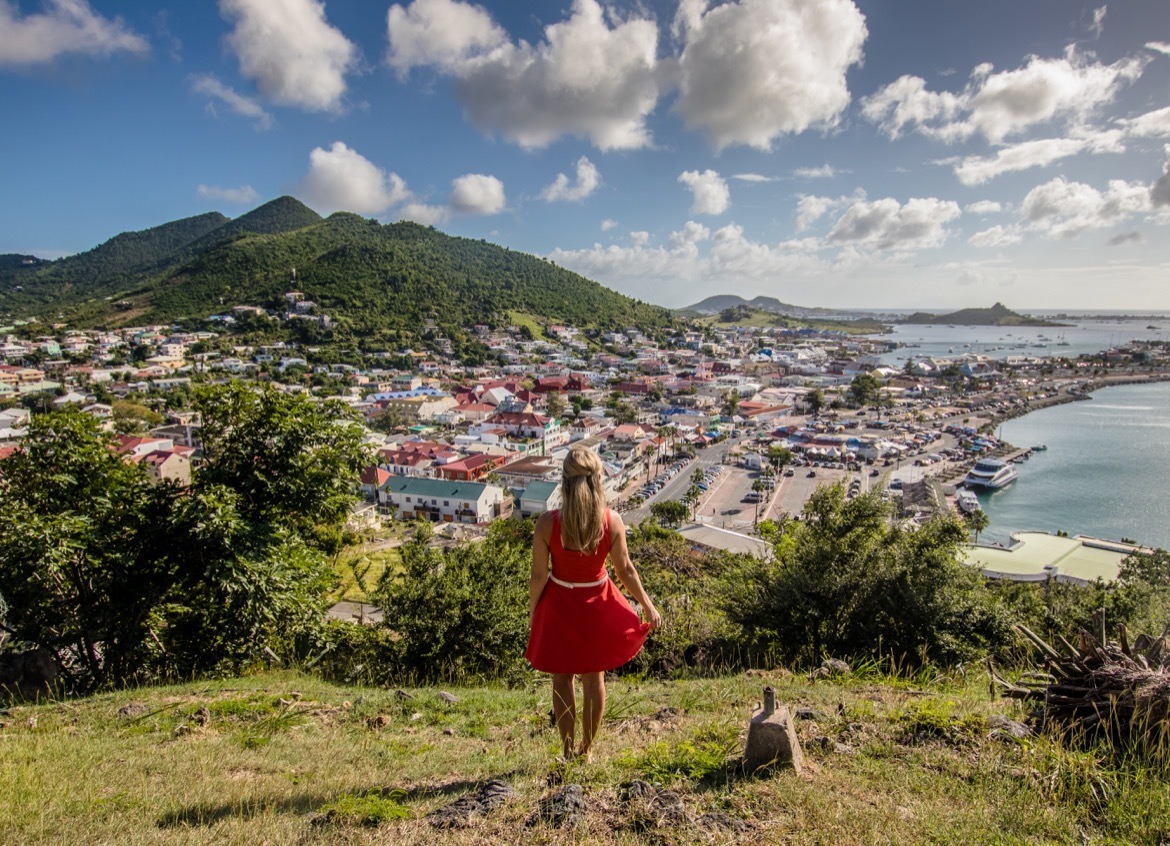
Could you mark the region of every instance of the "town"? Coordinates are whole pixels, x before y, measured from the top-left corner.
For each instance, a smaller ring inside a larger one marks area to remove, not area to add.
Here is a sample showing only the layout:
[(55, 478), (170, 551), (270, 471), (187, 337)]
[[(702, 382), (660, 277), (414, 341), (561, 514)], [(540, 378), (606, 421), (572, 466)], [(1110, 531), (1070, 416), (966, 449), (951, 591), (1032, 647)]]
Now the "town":
[(766, 554), (767, 544), (753, 537), (760, 523), (797, 516), (817, 485), (841, 481), (851, 496), (873, 489), (898, 500), (903, 518), (925, 520), (941, 508), (953, 507), (956, 486), (979, 455), (1004, 450), (990, 430), (995, 421), (1053, 402), (1074, 399), (1098, 380), (1159, 379), (1170, 363), (1166, 347), (1142, 342), (1073, 360), (1018, 356), (998, 361), (967, 352), (940, 358), (911, 356), (901, 369), (881, 364), (892, 345), (880, 336), (692, 321), (654, 339), (634, 328), (607, 333), (530, 320), (494, 329), (478, 324), (470, 330), (495, 358), (493, 365), (465, 366), (451, 353), (451, 343), (431, 324), (426, 348), (372, 351), (363, 366), (329, 361), (329, 349), (285, 341), (243, 346), (235, 330), (238, 321), (330, 323), (304, 295), (290, 290), (280, 312), (244, 305), (207, 319), (198, 331), (153, 326), (87, 331), (27, 322), (5, 327), (0, 352), (0, 458), (17, 450), (31, 415), (72, 406), (97, 418), (117, 436), (117, 449), (155, 480), (186, 484), (199, 457), (199, 418), (188, 409), (193, 385), (242, 379), (345, 403), (364, 419), (374, 460), (359, 479), (365, 502), (354, 510), (353, 523), (424, 519), (469, 533), (512, 515), (530, 517), (559, 505), (560, 464), (570, 445), (584, 444), (600, 451), (609, 499), (635, 524), (651, 514), (677, 525), (695, 545)]

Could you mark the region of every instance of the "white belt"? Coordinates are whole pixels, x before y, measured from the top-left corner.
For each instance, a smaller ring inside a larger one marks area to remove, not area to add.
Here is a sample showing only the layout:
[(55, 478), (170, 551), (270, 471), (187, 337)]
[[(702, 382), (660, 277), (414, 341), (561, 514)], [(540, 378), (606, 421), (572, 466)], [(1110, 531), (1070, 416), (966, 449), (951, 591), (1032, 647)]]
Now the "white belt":
[(604, 576), (596, 581), (586, 582), (568, 582), (560, 579), (549, 573), (549, 580), (557, 584), (570, 589), (595, 587), (603, 584), (609, 579), (608, 575)]

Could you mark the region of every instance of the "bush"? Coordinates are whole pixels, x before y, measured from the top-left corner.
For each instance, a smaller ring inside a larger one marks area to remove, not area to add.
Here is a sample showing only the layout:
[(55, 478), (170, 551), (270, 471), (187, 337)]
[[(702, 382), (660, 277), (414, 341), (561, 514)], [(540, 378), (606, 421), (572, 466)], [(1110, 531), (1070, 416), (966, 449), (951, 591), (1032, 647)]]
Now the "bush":
[(943, 665), (954, 664), (1008, 640), (1009, 621), (987, 588), (981, 575), (958, 560), (967, 530), (956, 517), (938, 517), (919, 529), (891, 523), (890, 506), (874, 492), (848, 500), (843, 485), (822, 486), (806, 504), (804, 521), (789, 523), (774, 544), (775, 556), (769, 563), (753, 559), (728, 573), (723, 583), (724, 608), (750, 647), (772, 651), (786, 660), (810, 665), (830, 656), (893, 656), (898, 664), (930, 661)]

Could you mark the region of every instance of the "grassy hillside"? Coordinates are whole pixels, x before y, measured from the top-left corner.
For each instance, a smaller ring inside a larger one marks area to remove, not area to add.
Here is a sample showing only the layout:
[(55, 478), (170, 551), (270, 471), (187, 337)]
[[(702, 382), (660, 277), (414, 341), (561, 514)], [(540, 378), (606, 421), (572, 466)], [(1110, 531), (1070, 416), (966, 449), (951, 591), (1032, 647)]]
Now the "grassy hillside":
[(991, 308), (969, 308), (945, 314), (936, 314), (917, 312), (906, 318), (904, 322), (912, 324), (947, 324), (971, 326), (1056, 326), (1065, 325), (1050, 321), (1021, 315), (1007, 308), (1000, 303), (995, 303)]
[[(1044, 738), (1005, 742), (989, 738), (989, 720), (1009, 706), (986, 701), (986, 677), (911, 682), (869, 677), (813, 682), (781, 672), (665, 682), (626, 678), (611, 682), (608, 719), (592, 764), (553, 765), (558, 743), (548, 721), (548, 681), (517, 688), (449, 688), (459, 701), (448, 704), (432, 689), (406, 687), (403, 692), (331, 685), (310, 677), (281, 673), (96, 696), (82, 700), (12, 708), (0, 713), (0, 842), (37, 846), (52, 844), (224, 844), (477, 843), (784, 843), (788, 844), (959, 843), (1157, 844), (1170, 836), (1170, 783), (1135, 763), (1105, 762), (1096, 750), (1071, 751)], [(749, 711), (765, 684), (776, 685), (779, 700), (815, 712), (797, 723), (808, 763), (803, 776), (784, 771), (770, 778), (743, 778), (734, 768)], [(492, 814), (472, 817), (468, 828), (436, 832), (425, 816), (492, 779), (505, 779), (516, 793)], [(566, 830), (528, 821), (556, 782), (582, 785), (588, 808), (578, 825)], [(637, 777), (672, 791), (657, 809), (622, 800), (620, 786)]]
[[(117, 239), (91, 253), (123, 257), (103, 263), (82, 256), (16, 271), (7, 285), (0, 284), (0, 306), (19, 313), (61, 314), (66, 321), (82, 325), (124, 325), (204, 317), (236, 305), (281, 306), (283, 293), (295, 285), (338, 323), (341, 331), (363, 334), (404, 332), (421, 334), (428, 319), (458, 340), (476, 323), (499, 324), (515, 311), (548, 320), (609, 329), (633, 325), (652, 329), (670, 323), (668, 311), (627, 298), (540, 258), (475, 240), (448, 236), (436, 230), (407, 222), (386, 225), (348, 213), (337, 213), (324, 220), (292, 198), (281, 198), (233, 221), (211, 227), (182, 221), (149, 231), (156, 247), (131, 261), (110, 247)], [(184, 233), (166, 241), (163, 231)]]

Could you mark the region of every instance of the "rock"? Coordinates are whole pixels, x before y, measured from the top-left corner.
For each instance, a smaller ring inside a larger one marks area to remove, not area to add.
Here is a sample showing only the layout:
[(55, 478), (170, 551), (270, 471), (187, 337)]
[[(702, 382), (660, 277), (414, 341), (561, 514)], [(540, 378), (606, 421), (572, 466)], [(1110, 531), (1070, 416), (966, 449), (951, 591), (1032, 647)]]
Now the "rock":
[(52, 652), (42, 647), (20, 652), (6, 652), (0, 656), (0, 689), (25, 698), (34, 699), (39, 695), (49, 694), (60, 677), (60, 670)]
[(720, 830), (738, 832), (746, 832), (752, 829), (751, 823), (744, 819), (733, 817), (723, 812), (715, 811), (700, 815), (696, 821), (700, 826), (708, 830)]
[(444, 691), (437, 692), (437, 697), (448, 704), (455, 704), (459, 702), (459, 699), (451, 693)]
[(799, 720), (818, 721), (823, 721), (827, 719), (827, 715), (812, 708), (798, 708), (794, 713), (794, 717)]
[(653, 797), (658, 790), (653, 785), (641, 780), (636, 779), (621, 785), (619, 792), (621, 799), (627, 803), (635, 799)]
[(492, 780), (484, 784), (475, 794), (467, 793), (445, 806), (426, 815), (434, 828), (462, 828), (467, 826), (475, 815), (485, 815), (495, 810), (514, 794), (514, 790), (508, 783), (501, 780)]
[(559, 828), (576, 824), (582, 820), (588, 808), (581, 785), (571, 784), (563, 787), (551, 795), (541, 800), (538, 810), (525, 824), (531, 826), (543, 821)]
[(451, 728), (447, 728), (443, 730), (443, 735), (448, 736), (455, 736), (455, 731)]
[(210, 712), (206, 705), (201, 705), (192, 718), (195, 723), (200, 726), (206, 726), (210, 722), (211, 716)]
[(1000, 740), (1021, 740), (1031, 736), (1033, 732), (1031, 728), (1025, 724), (1011, 719), (1003, 715), (994, 715), (988, 720), (991, 728), (989, 738)]
[(391, 718), (386, 715), (378, 715), (368, 719), (367, 724), (368, 728), (375, 730), (384, 728), (391, 724)]
[(821, 666), (829, 671), (830, 675), (834, 676), (843, 675), (847, 675), (851, 673), (851, 668), (849, 664), (839, 659), (828, 659), (823, 662)]
[(395, 689), (395, 695), (398, 699), (403, 700), (409, 700), (414, 698), (414, 696), (408, 692), (402, 689)]
[(30, 716), (27, 721), (27, 726), (29, 730), (33, 730), (37, 729), (38, 725), (38, 718), (35, 716)]
[(133, 702), (125, 705), (118, 709), (117, 716), (122, 719), (132, 719), (146, 713), (151, 709), (144, 703)]
[(787, 707), (781, 706), (770, 712), (764, 707), (753, 715), (749, 726), (744, 756), (744, 768), (750, 774), (765, 768), (791, 766), (799, 774), (803, 769), (803, 753), (794, 728), (793, 720)]

